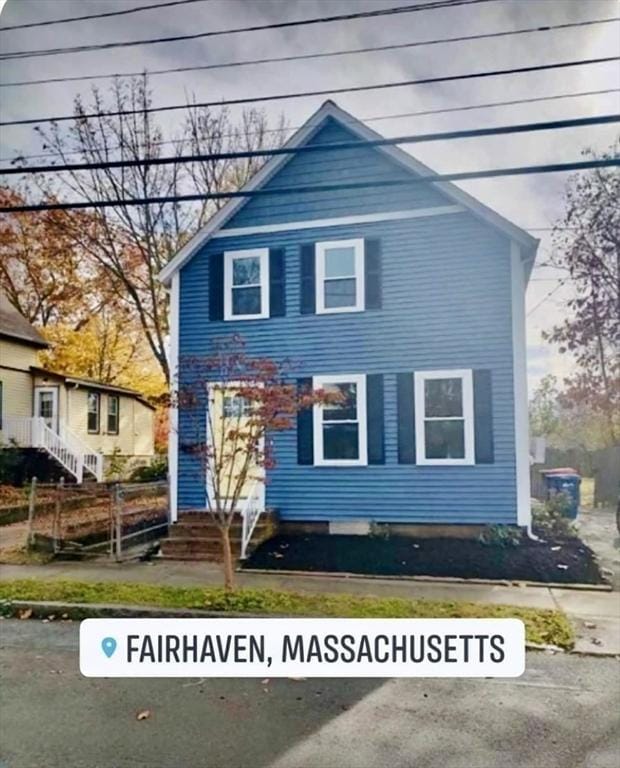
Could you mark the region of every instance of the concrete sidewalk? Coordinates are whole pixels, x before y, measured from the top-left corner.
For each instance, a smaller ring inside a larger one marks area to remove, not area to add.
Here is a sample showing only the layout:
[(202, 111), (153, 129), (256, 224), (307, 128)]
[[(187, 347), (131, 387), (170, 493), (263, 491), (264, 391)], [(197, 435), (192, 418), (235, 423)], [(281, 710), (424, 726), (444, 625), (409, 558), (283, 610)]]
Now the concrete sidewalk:
[[(575, 590), (552, 587), (513, 586), (470, 583), (361, 578), (346, 576), (317, 576), (246, 572), (236, 574), (239, 587), (328, 594), (341, 593), (382, 597), (396, 597), (415, 599), (466, 601), (547, 609), (559, 609), (568, 615), (575, 625), (577, 641), (575, 650), (583, 653), (620, 655), (620, 593), (591, 590)], [(30, 578), (149, 583), (174, 586), (221, 586), (222, 578), (219, 566), (210, 563), (173, 561), (135, 562), (119, 564), (109, 562), (71, 563), (58, 561), (44, 565), (0, 565), (0, 580), (25, 579)]]

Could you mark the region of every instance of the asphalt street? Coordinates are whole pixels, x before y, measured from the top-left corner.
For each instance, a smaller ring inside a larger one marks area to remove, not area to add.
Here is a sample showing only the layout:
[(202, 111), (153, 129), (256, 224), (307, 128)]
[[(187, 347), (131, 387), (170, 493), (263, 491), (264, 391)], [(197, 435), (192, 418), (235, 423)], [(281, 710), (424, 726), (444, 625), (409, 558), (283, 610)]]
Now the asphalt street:
[[(10, 768), (346, 768), (552, 768), (618, 768), (620, 751), (620, 661), (614, 658), (596, 658), (529, 653), (526, 674), (517, 680), (300, 680), (84, 679), (78, 671), (78, 624), (4, 619), (0, 624), (0, 767)], [(139, 721), (136, 714), (149, 710), (149, 716)]]

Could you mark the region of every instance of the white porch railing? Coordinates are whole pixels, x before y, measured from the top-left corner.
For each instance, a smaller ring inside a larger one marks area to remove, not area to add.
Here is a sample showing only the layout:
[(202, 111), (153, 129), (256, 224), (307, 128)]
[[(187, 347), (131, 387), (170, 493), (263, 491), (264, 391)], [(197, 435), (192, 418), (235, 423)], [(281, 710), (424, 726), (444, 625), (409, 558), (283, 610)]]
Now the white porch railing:
[(240, 559), (244, 560), (247, 556), (247, 549), (256, 525), (265, 507), (265, 490), (263, 482), (255, 480), (241, 510), (242, 522), (242, 530)]
[(3, 442), (9, 444), (13, 443), (20, 447), (31, 447), (43, 449), (67, 469), (76, 479), (78, 483), (82, 483), (84, 470), (88, 470), (100, 483), (103, 479), (103, 455), (93, 451), (88, 445), (63, 425), (58, 432), (51, 429), (43, 417), (5, 417), (2, 424), (2, 436)]
[(90, 472), (100, 483), (103, 479), (103, 455), (94, 451), (80, 438), (63, 423), (61, 423), (59, 432), (62, 438), (72, 449), (77, 454), (82, 455), (84, 468)]

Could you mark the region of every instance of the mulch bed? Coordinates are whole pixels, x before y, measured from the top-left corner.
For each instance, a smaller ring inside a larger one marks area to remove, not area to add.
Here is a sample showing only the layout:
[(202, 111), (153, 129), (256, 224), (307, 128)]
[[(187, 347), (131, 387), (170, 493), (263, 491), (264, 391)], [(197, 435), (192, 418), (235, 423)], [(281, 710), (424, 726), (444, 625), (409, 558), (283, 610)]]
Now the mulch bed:
[(516, 547), (487, 546), (471, 539), (438, 538), (418, 539), (393, 535), (387, 539), (369, 536), (305, 534), (301, 535), (278, 535), (261, 544), (244, 564), (244, 569), (267, 569), (318, 572), (350, 573), (395, 576), (422, 576), (569, 583), (598, 584), (605, 583), (591, 549), (580, 540), (575, 538), (539, 543), (526, 538)]

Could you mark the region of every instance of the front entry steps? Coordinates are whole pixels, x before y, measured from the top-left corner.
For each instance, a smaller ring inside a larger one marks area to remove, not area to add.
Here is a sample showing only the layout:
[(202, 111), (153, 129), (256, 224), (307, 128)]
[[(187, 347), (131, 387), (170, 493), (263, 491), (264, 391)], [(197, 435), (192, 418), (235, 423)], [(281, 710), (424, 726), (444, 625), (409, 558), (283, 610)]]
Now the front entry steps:
[[(161, 542), (161, 555), (163, 559), (174, 560), (199, 560), (217, 562), (222, 561), (220, 533), (217, 526), (206, 511), (180, 512), (177, 522), (170, 526), (168, 538)], [(277, 513), (272, 510), (267, 510), (260, 515), (254, 529), (248, 549), (248, 554), (260, 544), (277, 533), (278, 523)], [(229, 530), (233, 558), (239, 559), (241, 550), (241, 541), (242, 521), (240, 513), (236, 513)]]

